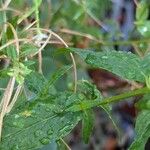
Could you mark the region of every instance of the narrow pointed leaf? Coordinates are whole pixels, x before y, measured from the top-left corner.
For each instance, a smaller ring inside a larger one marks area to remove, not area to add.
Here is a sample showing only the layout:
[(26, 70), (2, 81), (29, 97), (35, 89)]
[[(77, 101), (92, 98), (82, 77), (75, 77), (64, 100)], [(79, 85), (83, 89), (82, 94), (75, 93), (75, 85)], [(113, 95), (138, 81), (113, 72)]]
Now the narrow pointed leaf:
[(93, 129), (94, 121), (94, 114), (92, 110), (88, 110), (84, 112), (82, 123), (82, 133), (83, 139), (85, 143), (88, 143), (89, 139)]
[(136, 122), (135, 130), (136, 132), (136, 136), (135, 140), (130, 147), (129, 150), (143, 150), (145, 149), (145, 145), (147, 141), (150, 136), (150, 119), (149, 121), (150, 115), (150, 111), (148, 110), (146, 110), (142, 112), (138, 115)]
[(71, 69), (72, 65), (66, 65), (68, 66), (64, 66), (56, 71), (56, 72), (53, 73), (50, 79), (49, 81), (48, 79), (48, 81), (44, 87), (41, 93), (42, 95), (48, 93), (49, 88), (62, 76), (70, 69)]
[(40, 74), (35, 72), (32, 72), (31, 74), (27, 76), (25, 80), (25, 84), (30, 91), (35, 93), (36, 94), (40, 92), (41, 92), (42, 88), (43, 90), (43, 85), (46, 81), (46, 80), (43, 75)]

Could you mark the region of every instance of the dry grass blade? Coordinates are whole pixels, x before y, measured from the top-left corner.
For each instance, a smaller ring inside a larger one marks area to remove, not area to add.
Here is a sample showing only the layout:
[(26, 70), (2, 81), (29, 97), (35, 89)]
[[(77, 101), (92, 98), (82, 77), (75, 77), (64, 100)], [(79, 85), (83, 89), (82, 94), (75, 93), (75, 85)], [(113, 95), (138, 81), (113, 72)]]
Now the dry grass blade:
[[(46, 40), (43, 44), (39, 49), (33, 56), (37, 54), (38, 52), (38, 56), (39, 68), (38, 67), (39, 73), (43, 74), (42, 73), (42, 51), (49, 41), (51, 37), (51, 32), (50, 34)], [(39, 42), (40, 42), (40, 41), (39, 40)], [(39, 44), (39, 43), (38, 42), (38, 44)]]
[(24, 39), (19, 39), (15, 40), (17, 39), (13, 40), (12, 40), (8, 42), (0, 47), (0, 51), (9, 46), (10, 45), (11, 45), (17, 42), (26, 42), (33, 43), (31, 42), (32, 40), (33, 39), (22, 38)]
[(43, 52), (39, 51), (38, 56), (38, 72), (41, 74), (43, 74), (42, 67), (42, 53)]
[(35, 55), (43, 50), (45, 46), (46, 46), (50, 39), (52, 34), (50, 33), (47, 39), (46, 40), (36, 53), (33, 54)]
[(29, 29), (38, 22), (37, 21), (36, 19), (35, 21), (28, 25), (22, 32), (23, 32)]
[(8, 7), (6, 8), (0, 8), (0, 11), (11, 11), (17, 14), (17, 15), (21, 15), (21, 12), (12, 8)]
[(67, 150), (71, 150), (71, 149), (67, 143), (61, 138), (60, 137), (60, 141), (66, 146)]
[(7, 109), (7, 113), (9, 113), (12, 109), (15, 103), (16, 102), (19, 95), (22, 89), (23, 85), (19, 85), (17, 88), (13, 98), (9, 105), (8, 105)]
[(1, 107), (0, 118), (0, 140), (1, 138), (2, 129), (3, 123), (3, 117), (5, 116), (7, 109), (7, 107), (10, 101), (13, 91), (15, 83), (15, 77), (12, 77), (9, 81), (9, 82), (2, 98), (1, 102), (1, 106), (0, 109)]
[(5, 0), (5, 4), (4, 2), (3, 7), (4, 9), (7, 8), (11, 1), (12, 0)]
[(66, 33), (66, 34), (75, 35), (88, 38), (89, 39), (99, 43), (103, 43), (103, 42), (97, 39), (93, 36), (90, 34), (83, 33), (76, 31), (75, 31), (68, 29), (60, 29), (59, 32)]
[[(48, 44), (54, 44), (65, 45), (63, 43), (59, 41), (54, 41), (56, 40), (52, 41), (52, 40), (47, 43)], [(66, 44), (69, 46), (72, 46), (74, 44), (70, 42)], [(40, 43), (42, 44), (46, 42), (42, 41)]]

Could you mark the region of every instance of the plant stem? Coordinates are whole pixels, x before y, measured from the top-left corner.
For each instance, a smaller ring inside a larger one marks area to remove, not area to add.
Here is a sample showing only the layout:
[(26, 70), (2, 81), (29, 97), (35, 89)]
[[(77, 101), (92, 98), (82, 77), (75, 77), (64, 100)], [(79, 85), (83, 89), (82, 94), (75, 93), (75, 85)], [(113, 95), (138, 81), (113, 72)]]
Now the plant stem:
[(150, 89), (146, 87), (145, 87), (143, 88), (142, 88), (131, 91), (118, 95), (107, 98), (105, 98), (101, 101), (96, 100), (92, 101), (82, 101), (80, 104), (74, 105), (68, 108), (66, 111), (79, 111), (92, 108), (98, 106), (104, 105), (112, 103), (117, 103), (115, 102), (123, 101), (124, 99), (139, 95), (143, 95), (149, 93), (150, 93)]
[(139, 95), (141, 95), (145, 94), (150, 93), (150, 89), (146, 87), (142, 88), (131, 91), (118, 95), (108, 98), (107, 98), (100, 102), (99, 103), (98, 105), (105, 105), (106, 104), (118, 102), (124, 100), (124, 99)]

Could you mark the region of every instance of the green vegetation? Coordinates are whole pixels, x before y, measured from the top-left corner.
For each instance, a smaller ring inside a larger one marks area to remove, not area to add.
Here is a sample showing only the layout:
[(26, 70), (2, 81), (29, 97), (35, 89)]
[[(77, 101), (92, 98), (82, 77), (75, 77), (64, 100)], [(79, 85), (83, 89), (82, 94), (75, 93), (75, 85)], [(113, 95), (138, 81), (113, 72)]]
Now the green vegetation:
[[(55, 140), (58, 144), (62, 142), (68, 147), (64, 141), (63, 138), (70, 133), (80, 120), (82, 123), (83, 139), (87, 144), (93, 128), (94, 117), (93, 108), (98, 107), (105, 110), (109, 116), (111, 104), (126, 100), (127, 98), (139, 95), (145, 95), (136, 105), (140, 111), (136, 119), (136, 123), (135, 128), (137, 135), (129, 150), (142, 150), (150, 135), (150, 105), (149, 101), (150, 89), (150, 55), (149, 53), (150, 21), (148, 20), (149, 4), (146, 0), (141, 0), (136, 8), (136, 17), (134, 33), (136, 38), (132, 37), (127, 41), (122, 41), (118, 40), (114, 42), (110, 42), (111, 33), (103, 33), (99, 28), (105, 29), (104, 23), (97, 18), (105, 20), (105, 12), (112, 8), (109, 0), (102, 1), (98, 0), (43, 0), (0, 0), (0, 64), (0, 135), (1, 139), (0, 144), (0, 150), (28, 150), (41, 148)], [(131, 90), (112, 97), (103, 97), (98, 89), (91, 82), (85, 74), (87, 67), (104, 69), (131, 83), (136, 83), (138, 89)], [(119, 51), (115, 51), (113, 45), (129, 45), (135, 47), (135, 53)], [(114, 31), (119, 38), (120, 35), (119, 31)], [(86, 43), (89, 48), (87, 50)]]

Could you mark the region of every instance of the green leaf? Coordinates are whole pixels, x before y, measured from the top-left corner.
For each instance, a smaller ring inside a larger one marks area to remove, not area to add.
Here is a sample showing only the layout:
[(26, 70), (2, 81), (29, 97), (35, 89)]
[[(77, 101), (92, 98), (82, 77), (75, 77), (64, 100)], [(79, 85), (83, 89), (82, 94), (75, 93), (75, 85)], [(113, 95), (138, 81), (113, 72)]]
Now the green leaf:
[(65, 137), (75, 126), (79, 121), (81, 119), (82, 115), (80, 112), (76, 113), (70, 112), (65, 112), (63, 111), (72, 100), (74, 100), (75, 96), (71, 93), (65, 92), (61, 93), (57, 93), (57, 95), (52, 95), (47, 98), (44, 100), (37, 99), (37, 100), (27, 102), (16, 108), (16, 111), (14, 111), (5, 117), (4, 121), (2, 137), (2, 140), (0, 144), (0, 149), (5, 150), (18, 149), (22, 150), (35, 149), (43, 147), (43, 146), (48, 144), (54, 140), (58, 140), (61, 138)]
[(43, 75), (40, 74), (36, 72), (32, 72), (32, 73), (27, 76), (26, 76), (25, 80), (25, 84), (30, 91), (35, 93), (36, 94), (40, 92), (41, 92), (41, 91), (43, 88), (43, 84), (46, 83), (46, 80)]
[(88, 55), (85, 61), (89, 64), (94, 67), (102, 68), (107, 70), (125, 79), (140, 81), (142, 80), (141, 69), (139, 65), (139, 58), (134, 55), (133, 55), (130, 53), (119, 52), (113, 51), (108, 51), (104, 52), (99, 52), (91, 54)]
[(83, 139), (85, 143), (88, 143), (91, 133), (93, 129), (94, 121), (94, 114), (92, 110), (86, 110), (88, 111), (84, 111), (84, 113), (82, 123), (82, 133)]
[(145, 145), (147, 141), (150, 136), (150, 111), (148, 110), (144, 110), (146, 111), (141, 112), (138, 116), (136, 120), (136, 124), (135, 129), (136, 133), (136, 137), (134, 141), (130, 147), (129, 150), (144, 150)]
[(34, 0), (34, 4), (37, 6), (35, 7), (39, 7), (41, 5), (42, 1), (43, 0)]
[(143, 72), (145, 76), (149, 76), (150, 74), (150, 66), (149, 68), (150, 62), (150, 53), (148, 53), (141, 61), (140, 63), (142, 72)]
[(48, 93), (50, 87), (63, 75), (70, 69), (71, 69), (72, 65), (66, 65), (68, 66), (64, 66), (56, 71), (56, 72), (53, 73), (50, 79), (49, 81), (48, 79), (48, 81), (45, 86), (44, 86), (42, 91), (41, 94), (42, 95), (44, 96), (45, 95)]
[(109, 71), (119, 76), (124, 79), (133, 80), (143, 82), (145, 81), (144, 77), (142, 73), (142, 69), (140, 60), (141, 61), (139, 57), (131, 53), (124, 52), (120, 51), (116, 51), (112, 50), (108, 51), (97, 52), (86, 50), (71, 48), (68, 49), (73, 52), (74, 52), (80, 56), (86, 63), (93, 67), (97, 68), (101, 68)]
[(21, 53), (20, 56), (22, 57), (26, 57), (31, 55), (32, 54), (33, 54), (38, 51), (38, 48), (36, 46), (29, 44), (31, 45), (27, 44), (23, 44), (20, 49), (21, 49)]
[(109, 118), (112, 122), (112, 124), (113, 124), (115, 128), (118, 133), (119, 136), (120, 134), (120, 132), (118, 127), (112, 115), (111, 108), (112, 110), (111, 106), (107, 105), (101, 106), (103, 105), (99, 106), (105, 111)]
[(14, 61), (13, 65), (13, 69), (12, 67), (7, 74), (10, 76), (12, 76), (16, 77), (16, 81), (20, 84), (22, 84), (24, 82), (25, 76), (31, 73), (33, 71), (29, 69), (28, 68), (28, 67), (24, 65), (24, 64), (20, 62)]
[(9, 46), (7, 49), (7, 55), (10, 59), (15, 60), (17, 59), (17, 52), (15, 46)]
[(150, 22), (148, 19), (147, 21), (141, 22), (137, 22), (136, 25), (137, 23), (137, 28), (138, 30), (141, 34), (143, 36), (146, 38), (149, 38), (150, 36)]
[(145, 109), (148, 110), (150, 109), (150, 94), (148, 94), (144, 95), (144, 96), (137, 104), (136, 102), (136, 107), (141, 110)]
[(79, 93), (83, 95), (84, 97), (81, 98), (82, 101), (83, 99), (86, 100), (91, 100), (102, 99), (102, 96), (100, 92), (97, 88), (96, 85), (93, 84), (86, 80), (79, 80), (78, 83), (78, 89), (77, 89)]
[(148, 8), (148, 6), (146, 2), (143, 1), (139, 3), (136, 10), (136, 20), (141, 21), (139, 22), (147, 20), (149, 11)]
[(140, 82), (145, 82), (145, 76), (149, 76), (150, 74), (150, 66), (149, 68), (150, 62), (150, 54), (147, 55), (143, 58), (142, 59), (136, 55), (132, 53), (128, 52), (116, 51), (112, 50), (108, 51), (108, 50), (100, 52), (96, 52), (92, 50), (81, 49), (73, 48), (72, 48), (65, 49), (62, 50), (68, 52), (74, 52), (80, 56), (86, 63), (93, 67), (97, 68), (101, 68), (109, 71), (119, 76), (124, 79), (132, 80)]
[(78, 88), (78, 101), (74, 102), (74, 103), (69, 105), (67, 109), (64, 111), (69, 111), (74, 112), (83, 110), (81, 111), (83, 111), (96, 104), (102, 100), (102, 96), (100, 92), (96, 87), (94, 84), (92, 84), (85, 80), (81, 80), (83, 81), (79, 81), (78, 84), (79, 85)]

